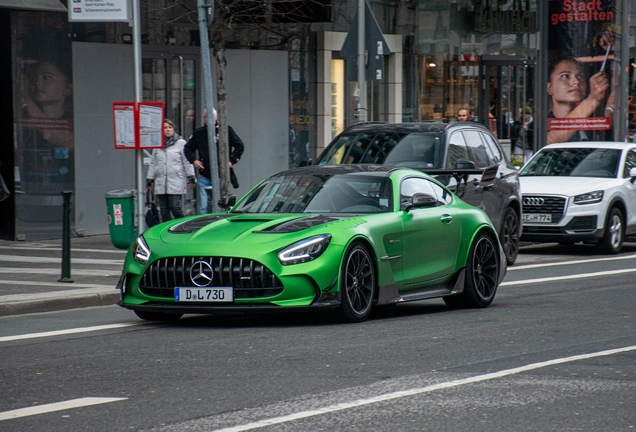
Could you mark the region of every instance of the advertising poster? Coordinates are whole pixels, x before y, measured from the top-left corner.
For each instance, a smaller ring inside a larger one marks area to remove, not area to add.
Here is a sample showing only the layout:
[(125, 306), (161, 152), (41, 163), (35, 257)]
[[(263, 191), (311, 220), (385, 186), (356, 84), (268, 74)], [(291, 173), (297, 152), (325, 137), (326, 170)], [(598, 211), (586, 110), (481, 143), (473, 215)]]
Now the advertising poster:
[(613, 123), (614, 115), (614, 88), (615, 52), (619, 52), (620, 35), (615, 31), (620, 20), (613, 0), (549, 0), (548, 77), (547, 87), (549, 111), (547, 115), (547, 143), (578, 141), (612, 141), (614, 137)]
[[(23, 192), (16, 197), (18, 222), (54, 222), (62, 219), (62, 190), (74, 190), (74, 130), (73, 91), (70, 29), (65, 13), (34, 12), (20, 12), (13, 15), (12, 21), (13, 33), (13, 56), (14, 72), (13, 83), (16, 124), (16, 187)], [(24, 225), (20, 231), (34, 230), (45, 236), (48, 225)]]

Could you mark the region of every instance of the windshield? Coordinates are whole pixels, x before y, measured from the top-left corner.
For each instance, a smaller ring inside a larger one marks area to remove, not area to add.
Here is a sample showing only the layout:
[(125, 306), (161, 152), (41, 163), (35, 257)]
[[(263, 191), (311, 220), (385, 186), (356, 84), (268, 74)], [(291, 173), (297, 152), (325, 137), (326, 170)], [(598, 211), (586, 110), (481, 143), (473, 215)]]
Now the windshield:
[(614, 149), (584, 148), (558, 148), (556, 149), (543, 149), (522, 169), (521, 176), (561, 176), (582, 177), (615, 178), (617, 175), (621, 151)]
[(322, 175), (288, 174), (273, 176), (266, 180), (247, 196), (237, 207), (233, 212), (240, 213), (353, 213), (378, 213), (392, 211), (392, 204), (391, 181), (387, 178), (374, 176), (354, 175)]
[(419, 169), (426, 168), (440, 168), (442, 156), (441, 134), (435, 133), (361, 133), (341, 134), (318, 163), (323, 164), (349, 164), (360, 163), (383, 164), (407, 167)]

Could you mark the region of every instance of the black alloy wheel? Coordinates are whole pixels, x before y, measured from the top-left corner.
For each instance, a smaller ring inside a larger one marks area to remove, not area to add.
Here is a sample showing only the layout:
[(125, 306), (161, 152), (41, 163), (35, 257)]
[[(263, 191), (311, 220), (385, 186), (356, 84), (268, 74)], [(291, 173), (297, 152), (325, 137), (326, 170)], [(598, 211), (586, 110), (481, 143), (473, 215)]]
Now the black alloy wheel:
[(342, 296), (342, 301), (339, 312), (342, 319), (347, 322), (360, 322), (365, 320), (370, 313), (372, 305), (376, 282), (375, 267), (372, 257), (365, 246), (359, 243), (355, 243), (350, 246), (345, 255), (341, 272), (340, 281), (340, 288)]
[(467, 262), (466, 269), (464, 291), (461, 295), (449, 296), (443, 298), (448, 306), (454, 308), (483, 308), (489, 306), (492, 302), (497, 291), (499, 274), (499, 251), (494, 240), (490, 234), (483, 232), (476, 237), (470, 250)]
[(513, 208), (508, 207), (504, 216), (500, 238), (503, 249), (506, 256), (507, 264), (509, 265), (513, 265), (519, 253), (519, 244), (520, 240), (519, 235), (519, 227), (520, 225), (519, 216)]

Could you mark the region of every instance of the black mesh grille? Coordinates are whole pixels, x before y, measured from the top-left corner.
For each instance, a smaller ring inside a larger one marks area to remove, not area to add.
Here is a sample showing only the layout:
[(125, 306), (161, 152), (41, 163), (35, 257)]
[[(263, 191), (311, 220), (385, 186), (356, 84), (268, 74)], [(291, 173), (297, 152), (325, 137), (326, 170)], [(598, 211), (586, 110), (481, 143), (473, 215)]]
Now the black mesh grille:
[[(563, 216), (565, 207), (566, 199), (561, 197), (549, 197), (541, 196), (523, 195), (523, 213), (528, 214), (552, 214), (552, 223), (558, 223)], [(543, 205), (527, 205), (527, 198), (532, 199), (543, 199)]]
[(582, 216), (578, 217), (574, 217), (565, 227), (566, 230), (591, 230), (596, 229), (597, 221), (597, 216)]
[(234, 299), (249, 299), (269, 297), (280, 294), (283, 290), (282, 283), (269, 269), (259, 262), (248, 259), (233, 257), (173, 257), (160, 259), (152, 263), (141, 278), (139, 287), (142, 293), (150, 296), (168, 298), (174, 298), (174, 287), (196, 287), (189, 276), (192, 265), (198, 261), (205, 261), (209, 263), (214, 271), (212, 281), (209, 286), (214, 287), (234, 287)]

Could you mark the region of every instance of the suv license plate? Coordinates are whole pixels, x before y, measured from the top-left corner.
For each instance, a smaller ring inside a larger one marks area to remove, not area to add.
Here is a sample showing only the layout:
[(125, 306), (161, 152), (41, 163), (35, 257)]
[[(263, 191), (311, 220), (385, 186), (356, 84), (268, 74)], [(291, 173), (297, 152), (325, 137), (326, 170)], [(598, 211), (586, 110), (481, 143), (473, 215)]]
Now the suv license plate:
[(550, 223), (552, 222), (551, 218), (552, 214), (523, 214), (522, 218), (522, 222), (543, 223)]
[(175, 290), (175, 302), (233, 302), (233, 287), (199, 288), (187, 288), (177, 287)]

